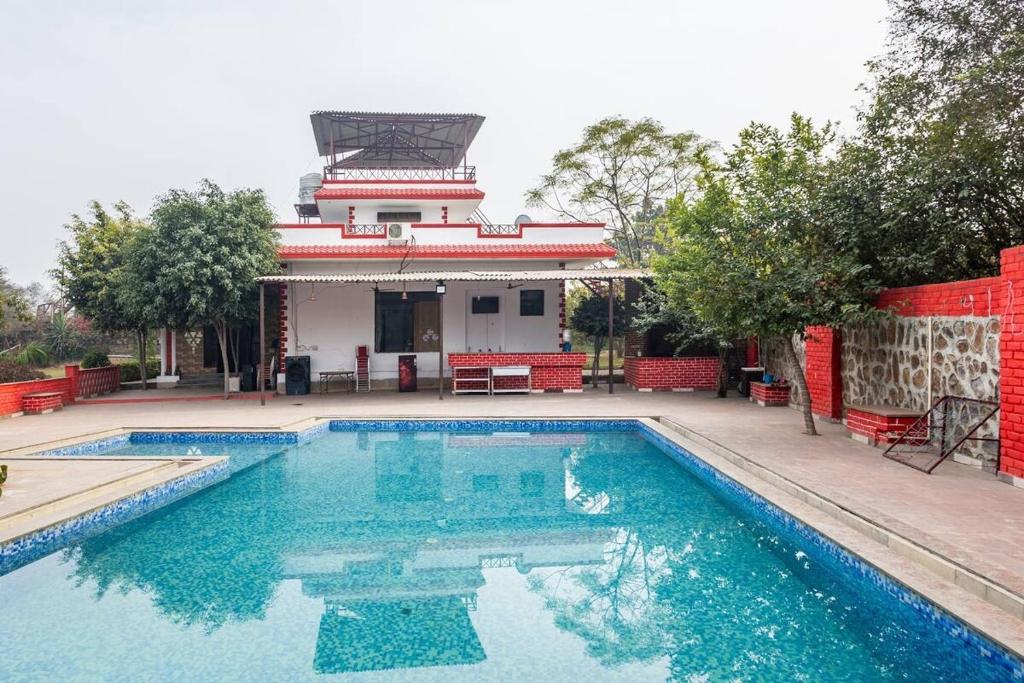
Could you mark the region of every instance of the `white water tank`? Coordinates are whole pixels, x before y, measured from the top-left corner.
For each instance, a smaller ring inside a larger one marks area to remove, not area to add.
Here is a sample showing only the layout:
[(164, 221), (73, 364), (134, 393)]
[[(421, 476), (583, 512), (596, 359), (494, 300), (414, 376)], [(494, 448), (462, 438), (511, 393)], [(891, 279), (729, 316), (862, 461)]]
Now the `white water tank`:
[(315, 204), (314, 193), (322, 187), (322, 176), (318, 173), (309, 173), (300, 177), (299, 182), (299, 204)]

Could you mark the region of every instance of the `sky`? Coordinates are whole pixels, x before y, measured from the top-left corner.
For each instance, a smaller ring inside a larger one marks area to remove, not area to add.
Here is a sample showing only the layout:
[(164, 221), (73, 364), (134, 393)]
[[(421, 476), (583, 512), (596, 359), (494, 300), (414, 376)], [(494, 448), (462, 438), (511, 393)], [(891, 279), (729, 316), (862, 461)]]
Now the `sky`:
[(487, 118), (467, 156), (487, 197), (481, 207), (493, 222), (509, 222), (525, 210), (523, 195), (549, 167), (553, 153), (576, 142), (585, 126), (609, 115), (656, 118), (671, 131), (691, 130), (728, 148), (742, 127), (753, 120), (784, 126), (793, 110), (852, 132), (867, 61), (882, 52), (886, 28), (884, 0), (665, 1), (452, 1), (448, 0), (196, 2), (192, 0), (103, 2), (0, 0), (0, 202), (6, 214), (0, 225), (0, 264), (16, 284), (47, 280), (67, 219), (95, 199), (107, 205), (124, 199), (142, 216), (149, 212), (156, 196), (173, 187), (192, 187), (204, 176), (226, 188), (263, 187), (282, 221), (293, 221), (299, 175), (320, 169), (307, 114), (318, 109), (477, 113)]

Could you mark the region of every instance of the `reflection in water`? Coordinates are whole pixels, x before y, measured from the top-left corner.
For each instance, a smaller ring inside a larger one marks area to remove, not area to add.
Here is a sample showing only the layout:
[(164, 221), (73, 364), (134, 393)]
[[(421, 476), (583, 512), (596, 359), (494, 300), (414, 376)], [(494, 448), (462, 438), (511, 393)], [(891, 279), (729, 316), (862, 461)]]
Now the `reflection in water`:
[[(98, 604), (115, 595), (140, 595), (197, 650), (207, 642), (231, 642), (223, 657), (203, 661), (202, 680), (237, 677), (237, 662), (257, 659), (280, 642), (282, 651), (265, 662), (289, 680), (349, 672), (427, 672), (445, 666), (469, 678), (514, 679), (529, 663), (560, 678), (746, 679), (952, 680), (973, 661), (957, 660), (932, 631), (857, 584), (847, 583), (686, 474), (654, 447), (634, 434), (408, 434), (340, 432), (284, 452), (239, 449), (230, 480), (63, 552), (78, 590), (93, 590)], [(17, 614), (19, 643), (46, 642), (28, 612)], [(54, 584), (55, 610), (73, 616), (72, 597)], [(29, 670), (44, 658), (24, 647), (11, 658)], [(275, 631), (276, 604), (295, 616), (288, 629)], [(103, 642), (116, 660), (120, 641), (116, 624)], [(141, 605), (120, 604), (124, 619), (142, 619)], [(14, 573), (31, 578), (33, 564)], [(524, 644), (506, 642), (514, 631)], [(150, 644), (159, 657), (161, 641)], [(288, 663), (295, 652), (304, 662)]]

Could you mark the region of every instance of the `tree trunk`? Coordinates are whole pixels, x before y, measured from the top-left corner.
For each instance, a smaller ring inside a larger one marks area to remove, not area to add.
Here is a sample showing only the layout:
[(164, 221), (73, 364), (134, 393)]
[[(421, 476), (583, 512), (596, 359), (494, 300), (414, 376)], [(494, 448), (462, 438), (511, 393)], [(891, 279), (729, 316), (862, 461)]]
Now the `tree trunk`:
[(600, 355), (603, 344), (603, 337), (595, 336), (594, 339), (594, 352), (592, 364), (592, 386), (596, 389), (598, 386), (598, 381), (600, 373)]
[(793, 343), (792, 334), (784, 342), (785, 353), (789, 364), (793, 369), (794, 376), (802, 401), (802, 410), (805, 427), (805, 434), (812, 435), (817, 435), (811, 407), (810, 396), (803, 369), (800, 364)]
[(241, 328), (228, 328), (227, 334), (230, 344), (230, 348), (232, 357), (233, 371), (236, 374), (240, 372), (240, 365), (239, 361), (240, 351), (240, 342)]
[(223, 367), (224, 371), (223, 376), (223, 396), (224, 400), (228, 400), (230, 392), (230, 379), (228, 350), (227, 327), (225, 321), (217, 321), (214, 325), (218, 339), (218, 343), (221, 351)]
[(727, 370), (728, 348), (723, 345), (719, 345), (718, 387), (717, 394), (720, 398), (727, 398), (728, 369)]
[(138, 352), (141, 386), (141, 390), (147, 390), (147, 355), (146, 351), (147, 339), (146, 329), (140, 329), (138, 332), (138, 337), (139, 347)]

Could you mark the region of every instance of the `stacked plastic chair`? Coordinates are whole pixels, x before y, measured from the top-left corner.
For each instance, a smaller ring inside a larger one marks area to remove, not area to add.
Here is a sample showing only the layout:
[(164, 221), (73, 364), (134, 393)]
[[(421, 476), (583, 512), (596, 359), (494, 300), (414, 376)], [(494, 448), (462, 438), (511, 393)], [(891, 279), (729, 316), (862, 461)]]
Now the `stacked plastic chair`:
[(356, 355), (355, 391), (358, 393), (363, 391), (370, 392), (369, 358), (368, 349), (366, 345), (357, 346)]

